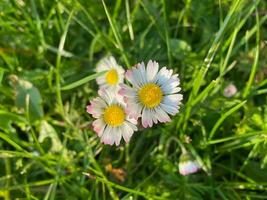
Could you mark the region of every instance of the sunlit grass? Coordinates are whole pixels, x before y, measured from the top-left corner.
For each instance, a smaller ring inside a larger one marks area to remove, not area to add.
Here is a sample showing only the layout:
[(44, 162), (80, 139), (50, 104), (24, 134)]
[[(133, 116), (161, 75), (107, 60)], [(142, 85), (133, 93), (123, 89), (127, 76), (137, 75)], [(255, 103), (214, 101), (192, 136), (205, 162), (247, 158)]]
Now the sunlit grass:
[[(226, 0), (213, 1), (209, 0), (161, 1), (152, 0), (120, 1), (65, 0), (59, 1), (47, 0), (1, 0), (0, 5), (0, 180), (0, 199), (90, 199), (94, 200), (121, 199), (267, 199), (267, 154), (267, 98), (266, 38), (267, 2), (258, 0), (251, 1), (241, 0), (230, 1)], [(179, 74), (182, 91), (184, 97), (180, 112), (168, 124), (159, 124), (147, 129), (141, 129), (134, 134), (129, 144), (122, 143), (119, 147), (103, 145), (92, 129), (92, 117), (85, 111), (89, 100), (97, 96), (97, 86), (94, 79), (102, 74), (95, 74), (96, 63), (106, 55), (113, 55), (121, 66), (126, 70), (140, 61), (155, 60)], [(187, 150), (202, 168), (198, 173), (185, 176), (179, 175), (179, 159), (182, 152), (181, 147)], [(234, 84), (238, 91), (233, 97), (223, 97), (223, 90), (230, 84)]]

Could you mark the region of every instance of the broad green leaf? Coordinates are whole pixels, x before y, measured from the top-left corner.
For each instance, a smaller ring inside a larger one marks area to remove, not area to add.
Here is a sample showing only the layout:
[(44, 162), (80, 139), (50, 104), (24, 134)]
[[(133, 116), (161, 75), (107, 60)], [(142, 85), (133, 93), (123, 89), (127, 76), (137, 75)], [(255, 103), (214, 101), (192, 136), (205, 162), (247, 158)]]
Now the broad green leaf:
[(69, 90), (79, 86), (88, 82), (89, 81), (96, 79), (96, 78), (101, 76), (105, 74), (106, 72), (107, 71), (103, 71), (92, 75), (90, 75), (84, 78), (72, 83), (61, 88), (61, 90)]
[[(13, 75), (11, 78), (16, 92), (16, 97), (15, 102), (17, 107), (22, 108), (26, 111), (29, 109), (29, 114), (30, 120), (34, 121), (43, 117), (44, 113), (43, 115), (42, 99), (38, 89), (31, 83), (28, 81), (20, 79), (17, 77)], [(27, 101), (27, 95), (29, 99)], [(26, 102), (29, 101), (28, 103)]]
[(52, 143), (52, 145), (50, 149), (51, 152), (57, 152), (61, 151), (62, 147), (63, 147), (61, 142), (59, 138), (55, 129), (46, 121), (42, 121), (41, 123), (40, 130), (40, 134), (38, 140), (42, 143), (46, 138), (50, 138)]
[(178, 39), (170, 39), (170, 48), (173, 56), (178, 59), (182, 59), (191, 51), (191, 47), (186, 41)]

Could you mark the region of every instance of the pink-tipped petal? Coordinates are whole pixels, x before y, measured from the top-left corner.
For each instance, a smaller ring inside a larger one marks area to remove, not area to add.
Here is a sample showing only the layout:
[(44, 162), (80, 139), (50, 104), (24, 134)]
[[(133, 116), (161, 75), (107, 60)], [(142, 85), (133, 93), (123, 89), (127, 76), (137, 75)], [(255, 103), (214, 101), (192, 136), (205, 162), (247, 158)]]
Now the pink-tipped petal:
[(91, 114), (92, 114), (93, 108), (93, 106), (92, 105), (88, 105), (87, 108), (87, 112)]

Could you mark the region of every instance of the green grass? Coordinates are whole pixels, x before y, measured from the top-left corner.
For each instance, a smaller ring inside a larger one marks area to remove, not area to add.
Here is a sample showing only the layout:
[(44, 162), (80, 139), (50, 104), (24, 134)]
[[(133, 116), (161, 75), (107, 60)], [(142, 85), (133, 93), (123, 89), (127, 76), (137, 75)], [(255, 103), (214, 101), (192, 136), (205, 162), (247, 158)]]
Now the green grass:
[[(125, 200), (138, 199), (267, 199), (267, 56), (267, 2), (258, 0), (249, 1), (245, 0), (185, 0), (181, 1), (169, 0), (102, 1), (84, 0), (1, 0), (0, 5), (0, 199), (87, 199), (98, 200), (121, 199)], [(97, 95), (97, 86), (94, 80), (98, 75), (94, 71), (97, 62), (106, 55), (113, 55), (122, 66), (126, 69), (142, 61), (155, 60), (179, 73), (184, 100), (180, 113), (172, 118), (172, 122), (141, 130), (135, 133), (129, 144), (122, 143), (119, 147), (102, 145), (91, 127), (92, 119), (86, 112), (86, 106), (90, 100)], [(179, 158), (181, 154), (181, 144), (192, 154), (202, 166), (202, 171), (185, 177), (180, 175), (178, 169)], [(223, 90), (230, 83), (235, 84), (239, 92), (232, 98), (223, 97)], [(192, 143), (186, 142), (189, 136)]]

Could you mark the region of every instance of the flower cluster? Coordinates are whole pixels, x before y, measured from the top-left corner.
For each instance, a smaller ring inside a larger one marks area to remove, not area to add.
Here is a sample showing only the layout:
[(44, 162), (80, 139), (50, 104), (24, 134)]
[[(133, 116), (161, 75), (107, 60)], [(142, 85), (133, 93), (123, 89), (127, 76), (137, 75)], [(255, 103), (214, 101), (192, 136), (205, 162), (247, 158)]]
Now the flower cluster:
[[(138, 64), (125, 72), (123, 68), (119, 65), (117, 63), (114, 57), (107, 57), (100, 61), (96, 68), (96, 72), (107, 71), (103, 76), (96, 79), (97, 82), (100, 88), (98, 92), (99, 96), (90, 101), (90, 103), (87, 107), (87, 112), (97, 119), (93, 123), (93, 128), (100, 138), (102, 143), (113, 145), (114, 143), (118, 146), (122, 138), (128, 143), (135, 130), (137, 132), (137, 123), (139, 118), (141, 119), (141, 123), (144, 128), (151, 127), (159, 122), (171, 122), (170, 115), (174, 115), (178, 113), (183, 96), (179, 93), (181, 89), (179, 86), (180, 82), (177, 74), (173, 74), (173, 70), (164, 67), (160, 69), (158, 63), (150, 60), (146, 66), (143, 62)], [(124, 83), (124, 78), (128, 81), (129, 85)]]

